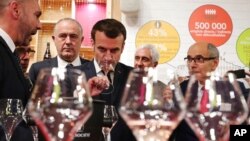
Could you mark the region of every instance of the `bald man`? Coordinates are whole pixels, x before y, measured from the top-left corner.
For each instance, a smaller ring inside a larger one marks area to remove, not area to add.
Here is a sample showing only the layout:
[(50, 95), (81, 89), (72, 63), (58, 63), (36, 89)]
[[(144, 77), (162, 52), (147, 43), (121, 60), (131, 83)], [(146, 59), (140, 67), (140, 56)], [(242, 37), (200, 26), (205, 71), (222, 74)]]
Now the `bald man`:
[[(207, 77), (207, 73), (215, 71), (219, 63), (219, 52), (218, 50), (213, 44), (205, 42), (197, 42), (190, 46), (190, 47), (187, 53), (187, 57), (184, 58), (187, 63), (188, 70), (190, 75), (195, 75), (196, 78), (201, 85), (204, 85)], [(198, 139), (193, 131), (186, 122), (184, 119), (175, 130), (170, 138), (170, 140), (181, 141), (198, 141)], [(180, 83), (183, 94), (185, 94), (187, 88), (188, 82), (188, 80), (184, 80), (181, 84)]]

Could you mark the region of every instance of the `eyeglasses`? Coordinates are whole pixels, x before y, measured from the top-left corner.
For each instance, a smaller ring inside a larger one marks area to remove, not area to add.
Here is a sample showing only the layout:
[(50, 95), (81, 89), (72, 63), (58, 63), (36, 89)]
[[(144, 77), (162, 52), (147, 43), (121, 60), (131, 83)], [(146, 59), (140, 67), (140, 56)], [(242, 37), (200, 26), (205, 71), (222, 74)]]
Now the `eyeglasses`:
[(22, 59), (26, 56), (27, 52), (30, 58), (31, 57), (34, 55), (35, 51), (33, 49), (29, 48), (25, 48), (19, 47), (20, 48), (16, 48), (15, 51), (18, 55), (19, 57), (20, 55), (20, 59)]
[(189, 56), (185, 57), (184, 60), (188, 62), (186, 63), (191, 63), (193, 61), (196, 63), (204, 63), (206, 61), (212, 60), (216, 58), (217, 57), (209, 57), (207, 58), (200, 55), (198, 55), (193, 58)]

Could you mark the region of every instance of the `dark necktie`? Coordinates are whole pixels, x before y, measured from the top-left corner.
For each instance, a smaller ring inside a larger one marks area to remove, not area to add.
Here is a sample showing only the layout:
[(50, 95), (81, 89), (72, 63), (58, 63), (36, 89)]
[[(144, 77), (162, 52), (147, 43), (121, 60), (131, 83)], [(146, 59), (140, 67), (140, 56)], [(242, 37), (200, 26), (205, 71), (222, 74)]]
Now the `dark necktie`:
[(107, 75), (108, 81), (109, 79), (110, 84), (112, 84), (112, 78), (111, 77), (112, 71), (109, 71)]
[(208, 112), (208, 108), (207, 105), (209, 102), (209, 96), (208, 89), (207, 91), (204, 87), (204, 85), (201, 90), (202, 90), (202, 95), (200, 103), (200, 112), (203, 113)]
[(73, 65), (72, 64), (68, 64), (67, 63), (66, 68), (69, 69), (73, 68)]

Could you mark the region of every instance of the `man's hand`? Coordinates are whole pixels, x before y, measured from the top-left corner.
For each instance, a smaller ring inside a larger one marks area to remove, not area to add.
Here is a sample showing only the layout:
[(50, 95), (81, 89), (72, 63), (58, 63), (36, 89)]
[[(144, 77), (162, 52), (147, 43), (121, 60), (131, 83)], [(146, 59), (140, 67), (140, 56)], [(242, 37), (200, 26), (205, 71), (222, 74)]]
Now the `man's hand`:
[(107, 77), (103, 76), (96, 76), (94, 77), (93, 77), (88, 80), (88, 84), (90, 89), (90, 92), (91, 96), (95, 96), (100, 94), (103, 90), (109, 87), (109, 79), (108, 81)]

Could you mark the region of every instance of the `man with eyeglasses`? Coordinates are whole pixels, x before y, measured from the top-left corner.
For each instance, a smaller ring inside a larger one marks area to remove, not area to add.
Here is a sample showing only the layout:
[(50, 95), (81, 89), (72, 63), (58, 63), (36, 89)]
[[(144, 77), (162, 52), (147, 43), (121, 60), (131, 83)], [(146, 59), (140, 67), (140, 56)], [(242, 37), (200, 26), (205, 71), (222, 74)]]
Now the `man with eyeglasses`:
[(219, 52), (218, 50), (213, 44), (204, 42), (199, 42), (194, 44), (189, 48), (189, 49), (187, 53), (187, 57), (186, 57), (183, 59), (187, 61), (187, 64), (190, 76), (191, 75), (195, 75), (197, 79), (198, 80), (199, 80), (201, 84), (204, 84), (205, 78), (206, 80), (207, 73), (214, 71), (217, 67), (219, 63)]
[[(199, 88), (203, 86), (204, 86), (206, 78), (207, 78), (207, 74), (214, 71), (218, 67), (219, 61), (219, 52), (217, 48), (213, 44), (205, 42), (198, 42), (196, 43), (192, 44), (187, 53), (187, 57), (183, 58), (187, 63), (188, 70), (190, 75), (195, 75), (196, 79), (197, 79), (199, 84), (200, 84)], [(195, 134), (186, 122), (183, 120), (176, 129), (171, 136), (170, 140), (181, 141), (185, 140), (186, 141), (198, 141), (198, 139)], [(188, 80), (184, 80), (181, 84), (180, 83), (183, 94), (185, 94), (187, 88), (188, 82)], [(245, 89), (243, 83), (239, 82), (238, 83), (244, 95)]]
[(18, 56), (20, 60), (20, 64), (23, 72), (25, 76), (27, 75), (27, 71), (29, 64), (30, 58), (34, 55), (35, 51), (33, 49), (32, 50), (30, 46), (18, 46), (17, 48), (16, 46), (15, 52)]
[[(204, 85), (207, 77), (207, 73), (214, 71), (217, 67), (219, 63), (219, 52), (218, 50), (213, 44), (205, 42), (198, 42), (196, 43), (192, 44), (187, 53), (187, 57), (184, 58), (185, 61), (187, 61), (187, 65), (189, 72), (190, 75), (195, 75), (197, 80), (198, 80), (201, 85)], [(186, 122), (183, 120), (175, 130), (172, 135), (171, 134), (170, 140), (181, 141), (198, 141), (198, 139), (195, 134)], [(185, 94), (187, 88), (188, 82), (188, 80), (184, 80), (181, 84), (180, 83), (183, 94)]]

